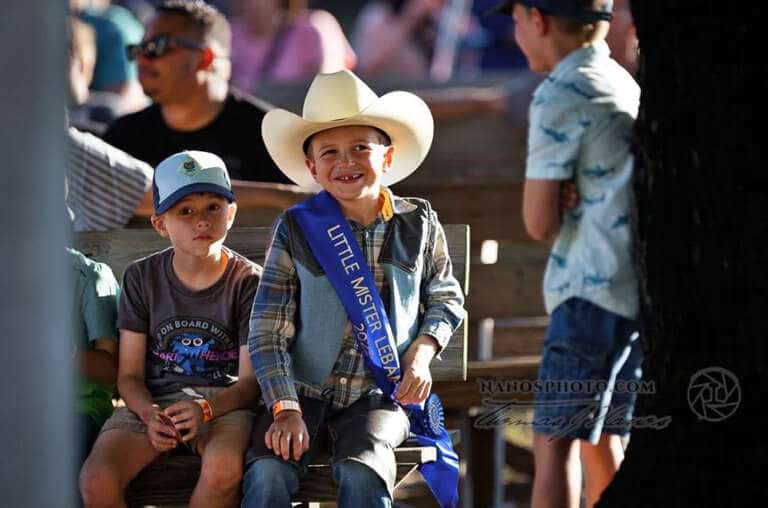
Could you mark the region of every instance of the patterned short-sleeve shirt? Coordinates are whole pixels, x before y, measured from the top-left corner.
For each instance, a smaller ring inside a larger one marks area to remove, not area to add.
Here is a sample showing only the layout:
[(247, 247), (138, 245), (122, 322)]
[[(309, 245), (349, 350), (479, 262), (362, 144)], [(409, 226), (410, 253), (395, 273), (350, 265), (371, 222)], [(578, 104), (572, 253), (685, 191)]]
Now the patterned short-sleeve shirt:
[(571, 297), (584, 298), (610, 311), (632, 319), (637, 313), (637, 282), (631, 256), (630, 219), (633, 203), (631, 190), (633, 159), (630, 149), (630, 139), (639, 104), (639, 87), (631, 76), (610, 57), (608, 46), (603, 41), (573, 52), (560, 62), (535, 91), (531, 105), (526, 179), (574, 180), (580, 196), (580, 206), (564, 214), (559, 232), (551, 252), (544, 280), (544, 293), (547, 312), (551, 313), (559, 304)]

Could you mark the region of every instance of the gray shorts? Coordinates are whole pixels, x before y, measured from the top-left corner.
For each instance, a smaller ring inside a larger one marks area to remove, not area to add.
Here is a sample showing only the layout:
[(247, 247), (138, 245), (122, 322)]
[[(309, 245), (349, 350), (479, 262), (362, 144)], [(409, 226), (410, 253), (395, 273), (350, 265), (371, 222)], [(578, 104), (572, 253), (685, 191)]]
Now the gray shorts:
[[(251, 409), (238, 409), (218, 417), (209, 422), (202, 425), (197, 435), (189, 444), (192, 450), (196, 450), (198, 440), (211, 429), (231, 425), (236, 425), (250, 429), (253, 424), (255, 412)], [(123, 406), (118, 408), (102, 427), (101, 433), (116, 429), (120, 429), (140, 433), (147, 433), (147, 427), (139, 417), (127, 407)], [(209, 387), (195, 386), (186, 388), (187, 391), (179, 391), (157, 396), (153, 398), (154, 403), (164, 409), (181, 400), (193, 400), (203, 398), (210, 398), (226, 387)]]

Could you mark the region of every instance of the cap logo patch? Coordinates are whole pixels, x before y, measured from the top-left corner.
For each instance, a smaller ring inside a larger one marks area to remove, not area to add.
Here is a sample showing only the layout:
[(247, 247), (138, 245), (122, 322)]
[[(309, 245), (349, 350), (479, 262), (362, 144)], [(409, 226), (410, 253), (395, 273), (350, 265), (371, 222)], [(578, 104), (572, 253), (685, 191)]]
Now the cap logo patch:
[(199, 164), (194, 159), (189, 159), (181, 164), (177, 170), (177, 172), (185, 175), (191, 177), (202, 170)]

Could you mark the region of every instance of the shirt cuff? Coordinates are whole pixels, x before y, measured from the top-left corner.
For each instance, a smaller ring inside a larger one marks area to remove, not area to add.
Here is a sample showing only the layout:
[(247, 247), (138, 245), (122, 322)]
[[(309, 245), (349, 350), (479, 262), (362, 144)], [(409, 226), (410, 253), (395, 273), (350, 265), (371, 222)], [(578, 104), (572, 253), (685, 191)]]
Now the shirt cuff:
[(298, 401), (298, 397), (293, 379), (283, 376), (265, 379), (260, 380), (260, 384), (262, 389), (262, 394), (266, 407), (270, 410), (275, 403), (279, 400), (291, 400)]
[(444, 321), (441, 321), (425, 319), (419, 331), (419, 335), (429, 335), (435, 339), (438, 345), (438, 349), (436, 356), (440, 355), (447, 345), (454, 331), (453, 327)]
[(558, 180), (567, 180), (573, 177), (573, 173), (568, 171), (564, 168), (557, 165), (543, 163), (539, 164), (530, 161), (527, 162), (526, 179)]

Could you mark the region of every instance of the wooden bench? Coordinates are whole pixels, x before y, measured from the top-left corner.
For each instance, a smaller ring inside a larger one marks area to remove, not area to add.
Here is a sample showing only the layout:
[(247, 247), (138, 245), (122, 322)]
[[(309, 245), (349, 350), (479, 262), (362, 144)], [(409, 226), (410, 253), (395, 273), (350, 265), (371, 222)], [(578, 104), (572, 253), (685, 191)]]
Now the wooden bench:
[[(172, 454), (163, 456), (145, 468), (130, 485), (127, 494), (128, 504), (133, 506), (186, 504), (199, 475), (199, 458), (189, 455)], [(127, 266), (133, 261), (167, 247), (169, 243), (151, 229), (125, 229), (103, 233), (80, 233), (74, 237), (74, 247), (93, 259), (107, 263), (120, 281)], [(453, 383), (465, 381), (467, 376), (467, 326), (465, 322), (454, 334), (442, 355), (442, 361), (435, 361), (432, 365), (432, 375), (436, 383)], [(320, 456), (310, 467), (310, 473), (303, 482), (295, 501), (304, 503), (329, 502), (335, 499), (336, 491), (327, 457)], [(261, 227), (234, 227), (229, 234), (225, 245), (262, 265), (269, 228)], [(469, 227), (465, 225), (444, 225), (455, 274), (466, 294), (468, 289), (469, 261)], [(398, 485), (422, 463), (436, 460), (436, 451), (434, 447), (423, 447), (410, 440), (396, 450)], [(459, 441), (459, 431), (450, 431), (455, 443)]]

